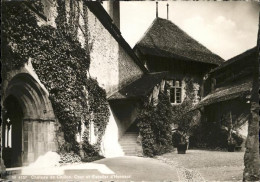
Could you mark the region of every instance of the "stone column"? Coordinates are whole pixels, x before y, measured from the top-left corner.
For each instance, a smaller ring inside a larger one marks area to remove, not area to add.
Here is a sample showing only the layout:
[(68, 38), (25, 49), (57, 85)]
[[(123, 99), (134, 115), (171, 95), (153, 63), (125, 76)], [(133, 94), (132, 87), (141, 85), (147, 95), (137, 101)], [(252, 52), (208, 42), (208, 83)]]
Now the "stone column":
[(45, 154), (46, 152), (51, 151), (57, 151), (57, 148), (55, 140), (55, 122), (52, 120), (44, 120), (30, 119), (26, 119), (25, 121), (24, 119), (24, 124), (23, 139), (24, 137), (23, 146), (23, 153), (24, 151), (23, 158), (23, 165), (34, 162), (38, 157)]
[(23, 143), (23, 165), (25, 165), (29, 163), (34, 161), (34, 157), (33, 142), (33, 138), (32, 133), (33, 129), (32, 128), (33, 122), (29, 120), (24, 120), (23, 125)]
[[(260, 169), (259, 148), (259, 114), (258, 116), (259, 110), (259, 93), (258, 95), (259, 87), (259, 82), (258, 78), (259, 74), (259, 67), (260, 55), (258, 55), (258, 60), (252, 60), (254, 61), (253, 82), (253, 86), (251, 100), (251, 106), (250, 110), (251, 112), (248, 124), (248, 134), (246, 142), (246, 150), (244, 158), (244, 164), (245, 166), (243, 176), (243, 181), (259, 181), (260, 179)], [(260, 50), (260, 29), (258, 32), (258, 53)], [(260, 22), (260, 13), (259, 15), (259, 20)], [(259, 27), (260, 27), (260, 23), (259, 22)]]
[(4, 162), (2, 158), (2, 150), (3, 152), (2, 148), (3, 150), (2, 141), (2, 129), (3, 125), (2, 124), (2, 119), (0, 122), (1, 122), (0, 129), (0, 149), (1, 147), (0, 154), (0, 179), (2, 175), (5, 171), (5, 167)]

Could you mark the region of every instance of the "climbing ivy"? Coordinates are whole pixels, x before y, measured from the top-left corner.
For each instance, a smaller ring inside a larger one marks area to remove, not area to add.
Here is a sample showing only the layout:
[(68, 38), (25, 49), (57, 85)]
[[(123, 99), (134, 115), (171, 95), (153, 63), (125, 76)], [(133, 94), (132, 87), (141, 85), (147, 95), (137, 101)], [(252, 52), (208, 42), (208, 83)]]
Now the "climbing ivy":
[(194, 84), (198, 84), (191, 78), (188, 77), (184, 79), (185, 85), (184, 89), (186, 94), (185, 98), (184, 98), (182, 103), (177, 105), (173, 105), (172, 108), (174, 125), (175, 124), (179, 125), (177, 129), (185, 133), (185, 135), (190, 136), (195, 126), (198, 125), (199, 119), (200, 121), (199, 111), (193, 111), (192, 109), (194, 105), (195, 97)]
[(145, 156), (152, 157), (156, 155), (162, 154), (171, 150), (172, 148), (172, 136), (171, 132), (172, 114), (171, 106), (169, 98), (166, 94), (160, 92), (158, 96), (158, 103), (156, 106), (152, 103), (148, 104), (145, 100), (144, 107), (137, 117), (137, 124), (139, 128), (140, 133), (142, 137), (142, 144), (143, 152)]
[[(3, 22), (2, 38), (3, 50), (2, 63), (3, 67), (2, 72), (3, 79), (5, 79), (8, 72), (20, 68), (30, 60), (39, 78), (49, 92), (49, 98), (53, 106), (54, 112), (61, 125), (61, 129), (64, 133), (65, 144), (60, 145), (60, 150), (79, 152), (79, 146), (75, 138), (76, 133), (80, 131), (81, 122), (84, 121), (87, 127), (91, 119), (95, 126), (98, 139), (97, 145), (99, 145), (107, 124), (109, 115), (108, 104), (106, 97), (106, 92), (100, 87), (96, 81), (88, 77), (88, 71), (90, 63), (89, 49), (86, 44), (83, 48), (75, 36), (77, 34), (79, 13), (71, 12), (67, 23), (66, 9), (64, 0), (57, 0), (57, 7), (56, 28), (49, 25), (38, 26), (36, 17), (24, 2), (13, 1), (9, 2), (3, 2), (2, 6)], [(41, 9), (42, 5), (39, 1), (31, 1), (30, 4)], [(72, 9), (73, 3), (78, 3), (78, 1), (70, 1), (70, 6), (73, 12), (77, 8)], [(86, 136), (84, 143), (88, 143), (88, 139)]]

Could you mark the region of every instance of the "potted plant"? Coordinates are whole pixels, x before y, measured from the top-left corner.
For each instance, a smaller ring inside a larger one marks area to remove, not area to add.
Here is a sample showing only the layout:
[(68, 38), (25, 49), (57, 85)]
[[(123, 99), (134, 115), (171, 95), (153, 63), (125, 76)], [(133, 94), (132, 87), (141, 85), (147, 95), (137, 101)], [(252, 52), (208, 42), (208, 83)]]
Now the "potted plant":
[[(173, 108), (174, 112), (174, 117), (173, 117), (175, 125), (175, 129), (173, 132), (173, 143), (175, 143), (174, 147), (177, 147), (178, 151), (178, 153), (184, 153), (185, 155), (187, 148), (188, 150), (189, 142), (189, 138), (192, 134), (195, 127), (196, 126), (199, 119), (199, 115), (197, 111), (191, 111), (190, 113), (189, 109), (191, 108), (190, 105), (189, 100), (185, 100), (181, 105), (176, 106)], [(185, 152), (181, 152), (184, 150), (185, 148)]]
[(227, 148), (228, 152), (234, 152), (235, 150), (235, 146), (236, 148), (237, 143), (233, 136), (234, 136), (235, 130), (234, 132), (235, 126), (234, 124), (233, 126), (232, 116), (231, 111), (229, 111), (227, 117), (228, 115), (227, 122), (228, 136), (227, 141), (228, 139), (227, 144), (228, 142)]
[(236, 132), (232, 133), (232, 136), (236, 142), (235, 151), (241, 151), (243, 142), (244, 142), (245, 138), (240, 134), (239, 133), (237, 130)]
[[(187, 148), (188, 150), (189, 142), (189, 138), (192, 134), (194, 130), (195, 126), (197, 126), (199, 122), (200, 118), (200, 114), (198, 110), (192, 110), (193, 107), (196, 99), (195, 96), (194, 92), (196, 85), (196, 83), (192, 80), (194, 79), (186, 78), (184, 79), (185, 83), (186, 97), (184, 98), (182, 103), (172, 105), (173, 118), (173, 122), (175, 130), (174, 129), (173, 136), (173, 140), (175, 140), (175, 147), (177, 147), (178, 153), (186, 153)], [(185, 152), (184, 151), (185, 148)]]
[(228, 138), (228, 148), (227, 146), (228, 152), (234, 152), (235, 151), (236, 143), (235, 139), (232, 137), (232, 133)]
[(224, 131), (224, 135), (227, 142), (226, 144), (228, 152), (240, 151), (242, 148), (242, 143), (243, 143), (245, 139), (239, 132), (240, 127), (245, 123), (245, 121), (241, 119), (239, 121), (236, 117), (234, 121), (234, 116), (232, 116), (232, 113), (229, 109), (229, 111), (222, 115), (221, 128)]
[(177, 147), (178, 154), (185, 154), (187, 149), (188, 149), (189, 139), (188, 135), (186, 135), (186, 133), (182, 131), (178, 130), (174, 130), (176, 131), (173, 131), (172, 140), (173, 140), (173, 144), (176, 148)]

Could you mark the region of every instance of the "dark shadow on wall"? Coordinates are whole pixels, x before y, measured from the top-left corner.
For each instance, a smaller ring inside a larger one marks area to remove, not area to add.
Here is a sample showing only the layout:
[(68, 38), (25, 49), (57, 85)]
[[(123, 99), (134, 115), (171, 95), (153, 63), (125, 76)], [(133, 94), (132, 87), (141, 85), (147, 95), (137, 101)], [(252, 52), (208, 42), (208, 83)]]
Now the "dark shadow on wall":
[(114, 100), (109, 102), (114, 117), (117, 125), (118, 127), (118, 133), (119, 139), (126, 131), (134, 122), (138, 114), (139, 110), (139, 103), (140, 101), (136, 99), (124, 99), (120, 100)]

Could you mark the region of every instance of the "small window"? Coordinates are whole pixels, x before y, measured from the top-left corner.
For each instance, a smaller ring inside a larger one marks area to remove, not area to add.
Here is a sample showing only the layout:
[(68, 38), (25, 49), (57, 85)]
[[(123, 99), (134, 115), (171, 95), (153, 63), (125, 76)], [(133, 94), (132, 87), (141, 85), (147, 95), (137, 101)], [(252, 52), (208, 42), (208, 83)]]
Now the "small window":
[(175, 88), (170, 88), (170, 101), (171, 103), (175, 103)]
[(178, 81), (168, 81), (169, 85), (168, 83), (169, 88), (167, 92), (170, 98), (170, 102), (173, 104), (176, 104), (181, 103), (182, 99), (181, 97), (182, 95), (182, 91), (181, 82), (177, 80)]
[(12, 124), (9, 118), (7, 118), (5, 128), (5, 148), (12, 148)]
[(175, 92), (176, 96), (176, 103), (181, 103), (181, 88), (176, 88), (176, 94)]

